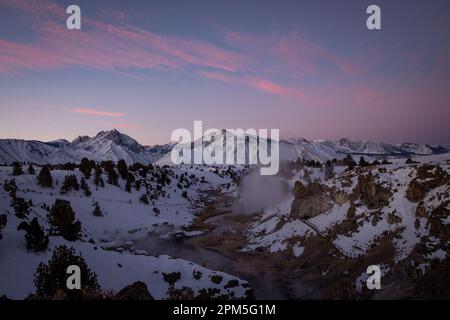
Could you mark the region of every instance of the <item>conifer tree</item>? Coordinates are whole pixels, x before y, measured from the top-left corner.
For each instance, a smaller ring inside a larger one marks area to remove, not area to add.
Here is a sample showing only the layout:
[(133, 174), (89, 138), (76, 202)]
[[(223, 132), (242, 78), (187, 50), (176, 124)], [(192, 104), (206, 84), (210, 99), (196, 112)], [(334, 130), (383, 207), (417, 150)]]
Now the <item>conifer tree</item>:
[(35, 170), (33, 166), (31, 165), (33, 164), (29, 164), (28, 168), (27, 170), (28, 174), (32, 174), (33, 176), (35, 174)]
[(40, 171), (39, 175), (37, 177), (37, 182), (39, 186), (45, 187), (52, 188), (53, 184), (53, 180), (51, 174), (50, 169), (48, 166), (44, 166)]
[(74, 241), (79, 239), (81, 230), (81, 224), (79, 220), (75, 220), (75, 213), (72, 208), (70, 202), (65, 200), (57, 199), (47, 215), (48, 220), (52, 227), (51, 231), (57, 235), (61, 235), (65, 239), (69, 241)]
[(19, 162), (15, 161), (15, 163), (14, 161), (12, 165), (13, 167), (13, 176), (18, 176), (23, 174), (23, 170), (21, 164)]

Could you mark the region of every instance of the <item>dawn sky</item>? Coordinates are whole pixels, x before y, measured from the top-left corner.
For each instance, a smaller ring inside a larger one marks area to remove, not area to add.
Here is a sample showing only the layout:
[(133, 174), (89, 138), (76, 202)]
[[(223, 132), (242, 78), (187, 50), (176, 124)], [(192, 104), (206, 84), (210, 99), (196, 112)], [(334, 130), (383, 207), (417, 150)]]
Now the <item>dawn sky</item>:
[[(357, 0), (271, 1), (118, 1), (82, 0), (58, 1), (0, 0), (0, 138), (16, 138), (46, 140), (61, 138), (72, 139), (79, 135), (95, 135), (98, 131), (116, 128), (146, 145), (169, 142), (171, 132), (178, 127), (193, 130), (193, 120), (203, 120), (205, 128), (280, 128), (281, 137), (304, 137), (310, 139), (347, 137), (392, 142), (450, 143), (450, 1), (374, 1)], [(382, 30), (367, 30), (365, 9), (371, 4), (380, 5), (382, 14)], [(82, 30), (67, 30), (66, 25), (66, 6), (77, 3), (81, 9)]]

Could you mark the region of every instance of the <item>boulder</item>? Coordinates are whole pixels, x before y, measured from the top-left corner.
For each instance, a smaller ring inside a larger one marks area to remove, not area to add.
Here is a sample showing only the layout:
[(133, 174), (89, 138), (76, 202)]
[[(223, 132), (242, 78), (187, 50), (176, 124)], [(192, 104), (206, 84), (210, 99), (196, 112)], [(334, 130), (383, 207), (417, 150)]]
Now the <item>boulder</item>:
[(118, 292), (114, 297), (115, 300), (154, 300), (154, 299), (149, 292), (145, 283), (138, 281), (128, 286), (127, 286)]

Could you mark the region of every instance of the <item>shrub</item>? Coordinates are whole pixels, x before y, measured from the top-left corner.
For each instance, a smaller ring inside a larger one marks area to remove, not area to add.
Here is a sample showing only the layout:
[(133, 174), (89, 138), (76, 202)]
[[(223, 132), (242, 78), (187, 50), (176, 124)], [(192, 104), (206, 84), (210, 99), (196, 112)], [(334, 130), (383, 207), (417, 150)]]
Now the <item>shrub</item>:
[(74, 241), (80, 238), (81, 224), (79, 220), (75, 221), (75, 213), (72, 208), (70, 202), (65, 200), (57, 199), (47, 215), (48, 220), (52, 227), (52, 231), (57, 235), (63, 236), (66, 240), (70, 241)]
[(80, 268), (81, 274), (81, 286), (84, 291), (98, 292), (100, 291), (100, 287), (97, 281), (97, 275), (89, 269), (89, 268), (81, 254), (77, 255), (74, 249), (63, 245), (54, 249), (51, 259), (46, 264), (42, 263), (39, 264), (34, 276), (34, 282), (38, 295), (49, 298), (53, 296), (58, 290), (62, 290), (66, 294), (69, 299), (78, 299), (82, 298), (82, 290), (69, 290), (66, 285), (68, 275), (66, 272), (69, 265), (76, 265)]
[(88, 197), (93, 193), (90, 190), (90, 189), (87, 183), (85, 178), (82, 178), (81, 181), (80, 186), (82, 190), (83, 190), (86, 197)]
[(94, 205), (94, 208), (93, 215), (99, 217), (103, 216), (103, 214), (99, 205), (97, 201)]
[(10, 197), (15, 198), (16, 196), (17, 190), (17, 186), (14, 178), (10, 180), (5, 180), (3, 187), (5, 191), (9, 193)]
[(27, 170), (28, 174), (32, 174), (33, 176), (35, 174), (35, 170), (33, 166), (31, 165), (33, 164), (29, 164), (28, 168)]
[(149, 203), (149, 202), (148, 198), (146, 194), (144, 194), (140, 197), (140, 201), (144, 204), (148, 205)]
[(26, 246), (28, 250), (35, 252), (41, 252), (46, 250), (48, 246), (49, 241), (49, 237), (45, 234), (38, 221), (36, 217), (32, 219), (31, 223), (23, 222), (19, 225), (17, 229), (27, 231), (25, 236), (26, 240)]
[(27, 217), (30, 211), (30, 207), (33, 205), (30, 199), (28, 202), (23, 198), (18, 197), (14, 197), (11, 201), (11, 206), (14, 208), (15, 214), (18, 218), (23, 219)]
[(1, 233), (1, 229), (2, 229), (6, 226), (7, 222), (7, 216), (5, 214), (1, 214), (3, 215), (0, 215), (0, 241), (3, 237)]

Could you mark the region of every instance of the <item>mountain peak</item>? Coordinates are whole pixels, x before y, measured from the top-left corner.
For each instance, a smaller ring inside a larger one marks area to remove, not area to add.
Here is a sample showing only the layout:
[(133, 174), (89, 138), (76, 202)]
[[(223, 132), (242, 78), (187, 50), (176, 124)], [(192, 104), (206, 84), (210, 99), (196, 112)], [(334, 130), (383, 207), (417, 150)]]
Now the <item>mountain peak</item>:
[(85, 135), (83, 136), (79, 136), (72, 141), (73, 144), (82, 143), (87, 141), (92, 138), (88, 137), (90, 136)]

